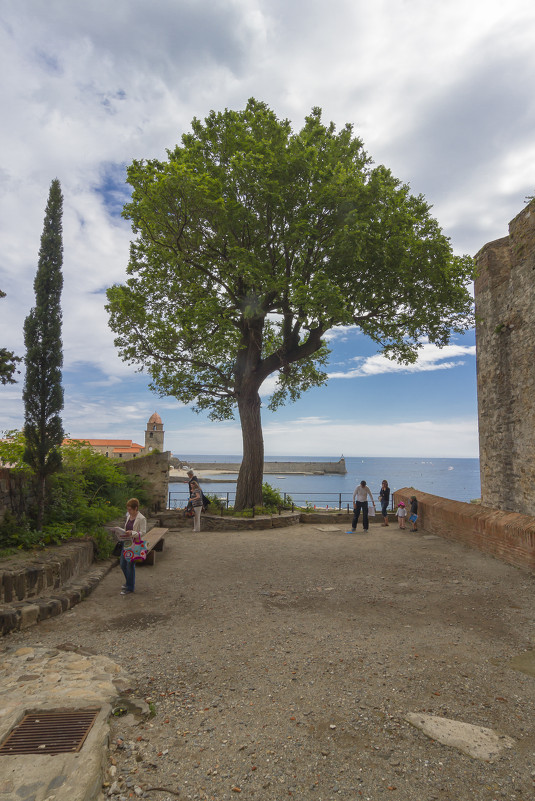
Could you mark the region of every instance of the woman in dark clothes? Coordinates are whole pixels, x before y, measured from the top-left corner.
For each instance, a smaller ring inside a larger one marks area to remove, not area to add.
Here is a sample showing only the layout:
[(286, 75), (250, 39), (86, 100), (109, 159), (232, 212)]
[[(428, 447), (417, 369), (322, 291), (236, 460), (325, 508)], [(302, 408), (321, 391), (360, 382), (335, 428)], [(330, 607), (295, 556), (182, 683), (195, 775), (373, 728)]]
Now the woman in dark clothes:
[(390, 497), (390, 489), (387, 480), (383, 480), (380, 491), (379, 496), (381, 507), (381, 512), (383, 519), (382, 526), (388, 526), (388, 508)]

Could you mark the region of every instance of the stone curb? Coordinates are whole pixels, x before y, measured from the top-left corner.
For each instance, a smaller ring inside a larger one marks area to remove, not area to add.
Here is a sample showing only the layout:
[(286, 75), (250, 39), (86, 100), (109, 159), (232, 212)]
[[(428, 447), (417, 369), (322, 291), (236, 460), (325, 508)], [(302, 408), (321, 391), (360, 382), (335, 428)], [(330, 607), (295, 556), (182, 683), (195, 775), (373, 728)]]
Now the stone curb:
[(111, 558), (100, 563), (73, 581), (66, 584), (59, 590), (53, 594), (0, 606), (0, 636), (27, 628), (51, 617), (56, 616), (74, 607), (90, 594), (109, 571), (118, 564), (118, 558)]
[[(269, 530), (275, 528), (284, 528), (300, 524), (323, 523), (346, 523), (351, 522), (353, 513), (344, 511), (329, 511), (311, 510), (310, 512), (294, 511), (295, 512), (286, 511), (279, 515), (259, 515), (253, 518), (226, 517), (217, 514), (205, 513), (201, 516), (201, 529), (209, 531)], [(159, 526), (182, 530), (191, 529), (192, 525), (192, 519), (183, 517), (179, 510), (168, 510), (160, 515)]]

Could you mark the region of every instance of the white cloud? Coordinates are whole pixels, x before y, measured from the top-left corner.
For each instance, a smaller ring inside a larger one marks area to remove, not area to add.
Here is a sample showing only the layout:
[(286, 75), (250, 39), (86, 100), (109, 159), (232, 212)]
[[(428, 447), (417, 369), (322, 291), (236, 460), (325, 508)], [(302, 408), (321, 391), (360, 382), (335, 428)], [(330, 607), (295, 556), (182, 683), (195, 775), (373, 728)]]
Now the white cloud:
[(331, 329), (326, 332), (323, 338), (326, 342), (330, 343), (336, 341), (346, 341), (351, 333), (359, 330), (356, 325), (348, 325), (344, 326), (340, 325), (335, 327)]
[[(324, 418), (300, 418), (286, 422), (269, 422), (264, 425), (265, 454), (315, 456), (390, 456), (394, 455), (433, 458), (445, 457), (458, 458), (465, 457), (476, 458), (478, 454), (477, 419), (457, 419), (438, 421), (424, 419), (412, 422), (403, 421), (387, 424), (360, 424), (353, 421), (335, 421)], [(238, 423), (196, 423), (178, 428), (172, 427), (166, 433), (166, 447), (176, 453), (219, 454), (238, 454), (241, 450), (241, 429)]]
[(288, 422), (282, 425), (268, 423), (264, 428), (265, 450), (269, 453), (312, 455), (381, 456), (402, 455), (424, 457), (478, 457), (477, 420), (467, 419), (436, 421), (424, 419), (412, 422), (403, 421), (387, 424), (362, 424), (351, 421), (318, 421), (310, 422), (305, 419)]
[(475, 356), (476, 352), (475, 346), (448, 345), (442, 348), (430, 343), (423, 345), (419, 352), (417, 362), (408, 365), (399, 363), (379, 354), (367, 357), (354, 357), (353, 361), (357, 362), (357, 366), (346, 371), (330, 372), (327, 377), (348, 379), (390, 373), (411, 373), (450, 369), (460, 366), (466, 363), (458, 357), (467, 356)]
[[(264, 100), (298, 129), (313, 105), (323, 106), (325, 121), (353, 122), (370, 155), (427, 197), (457, 252), (475, 253), (483, 244), (507, 233), (507, 224), (523, 207), (524, 197), (535, 190), (535, 95), (530, 89), (535, 80), (535, 6), (531, 0), (480, 0), (431, 4), (425, 0), (328, 0), (312, 0), (305, 6), (280, 0), (161, 0), (151, 4), (143, 0), (94, 0), (89, 4), (80, 0), (4, 0), (0, 12), (0, 71), (9, 78), (0, 83), (3, 124), (0, 129), (0, 151), (5, 155), (0, 174), (0, 286), (8, 295), (0, 304), (0, 345), (23, 354), (22, 322), (33, 304), (33, 285), (45, 206), (51, 179), (59, 177), (64, 195), (64, 339), (66, 369), (79, 370), (81, 379), (88, 364), (101, 372), (104, 385), (92, 389), (87, 415), (114, 414), (122, 421), (119, 386), (116, 406), (97, 394), (109, 383), (133, 375), (133, 369), (118, 359), (107, 323), (102, 290), (112, 282), (124, 280), (131, 230), (117, 214), (124, 198), (124, 167), (136, 158), (163, 158), (189, 127), (193, 115), (202, 118), (212, 109), (242, 108), (250, 95)], [(402, 368), (378, 355), (331, 374), (343, 378), (404, 371), (449, 370), (473, 355), (473, 349), (433, 351), (425, 347), (416, 365)], [(20, 420), (20, 386), (0, 389), (1, 422)], [(340, 341), (351, 335), (351, 326), (331, 330), (325, 338)], [(148, 394), (139, 402), (141, 415), (155, 403)], [(275, 375), (261, 389), (267, 396), (274, 390)], [(85, 422), (69, 407), (73, 421)]]

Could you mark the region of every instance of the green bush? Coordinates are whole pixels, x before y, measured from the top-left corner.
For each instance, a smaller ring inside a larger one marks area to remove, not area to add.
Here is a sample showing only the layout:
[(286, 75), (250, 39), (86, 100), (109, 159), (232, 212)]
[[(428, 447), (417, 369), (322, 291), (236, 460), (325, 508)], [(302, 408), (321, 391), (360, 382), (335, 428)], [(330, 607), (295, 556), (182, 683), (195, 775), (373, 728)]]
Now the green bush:
[(101, 527), (93, 531), (91, 535), (95, 542), (97, 551), (97, 557), (100, 559), (105, 559), (111, 557), (115, 548), (116, 543), (114, 539), (107, 529)]
[[(77, 442), (71, 442), (62, 448), (62, 468), (49, 478), (47, 486), (47, 504), (42, 532), (32, 531), (31, 510), (29, 510), (29, 518), (7, 514), (0, 526), (0, 548), (28, 548), (59, 544), (67, 539), (89, 535), (95, 537), (98, 558), (105, 558), (113, 551), (114, 545), (111, 537), (103, 527), (107, 522), (123, 515), (127, 499), (133, 496), (137, 497), (142, 505), (147, 503), (147, 494), (140, 477), (125, 474), (120, 463), (92, 451), (89, 447)], [(16, 434), (9, 455), (12, 459), (15, 454), (15, 447), (21, 450), (20, 434), (10, 432)]]
[[(254, 509), (254, 516), (276, 514), (281, 509), (286, 509), (291, 508), (293, 502), (290, 496), (283, 497), (280, 491), (274, 488), (266, 482), (262, 486), (262, 497), (263, 505)], [(215, 493), (209, 493), (205, 495), (210, 499), (209, 511), (213, 514), (219, 514), (223, 513), (223, 516), (229, 516), (241, 518), (253, 518), (253, 508), (247, 508), (237, 513), (232, 506), (226, 507), (226, 503)]]
[(21, 548), (26, 549), (41, 546), (41, 534), (31, 529), (29, 522), (25, 516), (18, 517), (10, 511), (7, 511), (0, 526), (0, 548), (8, 552)]
[(290, 496), (286, 495), (286, 501), (278, 489), (274, 488), (268, 483), (264, 482), (262, 485), (262, 498), (264, 507), (272, 511), (277, 511), (281, 508), (290, 508), (293, 502)]

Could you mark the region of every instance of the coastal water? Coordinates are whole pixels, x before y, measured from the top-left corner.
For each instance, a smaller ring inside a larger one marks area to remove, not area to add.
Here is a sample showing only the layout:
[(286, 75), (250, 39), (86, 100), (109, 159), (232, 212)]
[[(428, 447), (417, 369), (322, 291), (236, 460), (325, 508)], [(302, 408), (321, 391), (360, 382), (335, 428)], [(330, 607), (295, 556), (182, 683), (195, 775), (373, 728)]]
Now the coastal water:
[[(387, 479), (392, 490), (411, 486), (418, 490), (454, 500), (469, 501), (480, 497), (479, 459), (453, 459), (449, 458), (427, 459), (396, 457), (389, 458), (357, 457), (345, 457), (347, 475), (330, 474), (322, 475), (266, 475), (264, 480), (284, 493), (288, 493), (298, 505), (304, 505), (306, 501), (316, 506), (338, 505), (340, 498), (344, 506), (351, 501), (354, 488), (363, 478), (377, 499), (382, 479)], [(214, 493), (225, 499), (229, 493), (229, 500), (232, 504), (236, 487), (236, 474), (212, 476), (218, 481), (213, 483), (205, 479), (201, 481), (205, 493)], [(235, 455), (202, 456), (190, 454), (179, 458), (184, 462), (240, 462), (242, 457)], [(339, 457), (281, 456), (266, 456), (266, 461), (291, 461), (295, 462), (324, 461), (338, 462)], [(184, 487), (177, 484), (170, 484), (171, 497), (179, 498), (178, 493), (185, 496)]]

